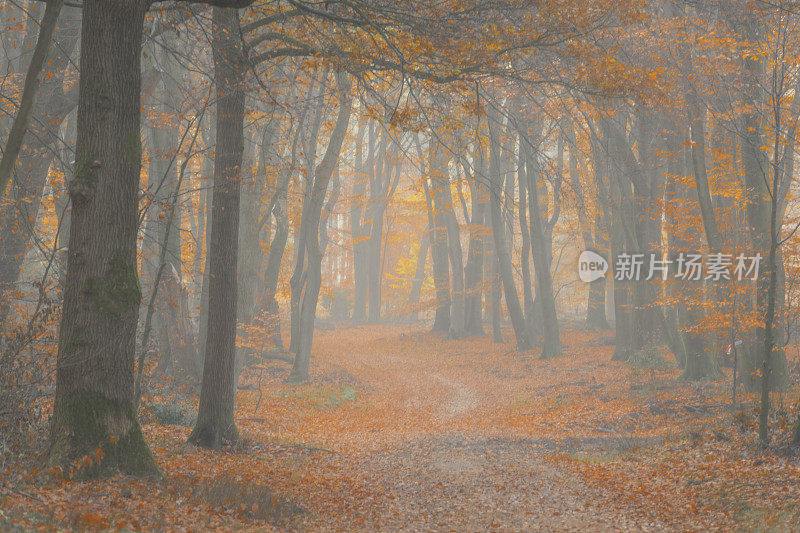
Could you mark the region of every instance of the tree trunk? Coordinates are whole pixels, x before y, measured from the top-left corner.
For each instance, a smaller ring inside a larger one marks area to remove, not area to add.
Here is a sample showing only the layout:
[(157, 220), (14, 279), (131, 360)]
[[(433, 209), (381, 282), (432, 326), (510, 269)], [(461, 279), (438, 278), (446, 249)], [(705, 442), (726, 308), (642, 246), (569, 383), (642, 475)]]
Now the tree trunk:
[[(299, 352), (300, 347), (299, 343), (302, 333), (301, 299), (306, 275), (305, 269), (307, 248), (305, 240), (307, 236), (305, 225), (301, 218), (301, 224), (296, 230), (294, 237), (296, 255), (295, 264), (290, 282), (290, 322), (291, 338), (289, 351), (295, 354)], [(327, 69), (321, 73), (318, 92), (313, 90), (314, 80), (309, 94), (315, 94), (311, 101), (315, 104), (313, 119), (310, 124), (309, 134), (303, 151), (305, 155), (305, 181), (302, 213), (306, 213), (311, 209), (309, 205), (312, 198), (316, 167), (318, 137), (323, 118), (323, 110), (325, 103), (325, 97), (324, 93), (327, 82)]]
[[(566, 130), (570, 143), (570, 180), (572, 188), (576, 195), (578, 215), (585, 249), (592, 251), (608, 260), (607, 248), (608, 244), (607, 227), (603, 228), (603, 222), (607, 217), (608, 203), (604, 194), (606, 184), (608, 180), (607, 169), (607, 158), (594, 139), (591, 143), (591, 152), (593, 159), (594, 176), (597, 187), (597, 204), (598, 213), (594, 218), (594, 227), (586, 215), (586, 206), (578, 169), (579, 152), (577, 146), (577, 140), (574, 130), (570, 127)], [(587, 304), (587, 312), (583, 329), (596, 331), (610, 328), (605, 314), (606, 280), (604, 276), (590, 283)]]
[(531, 238), (530, 227), (527, 220), (528, 204), (528, 180), (526, 172), (521, 141), (520, 146), (520, 154), (517, 171), (519, 188), (518, 189), (519, 199), (518, 203), (519, 211), (519, 223), (522, 237), (521, 264), (523, 291), (524, 312), (529, 334), (533, 339), (534, 335), (534, 301), (532, 289), (532, 282), (530, 266), (531, 254)]
[(15, 177), (6, 197), (6, 201), (0, 209), (0, 227), (2, 231), (0, 238), (0, 323), (4, 322), (15, 300), (14, 291), (17, 286), (23, 263), (33, 231), (48, 173), (60, 143), (59, 130), (61, 124), (77, 103), (75, 96), (63, 93), (63, 82), (70, 55), (76, 48), (80, 29), (72, 17), (77, 15), (77, 10), (68, 7), (63, 10), (69, 15), (59, 19), (54, 38), (57, 44), (50, 55), (49, 68), (52, 74), (42, 79), (31, 113), (33, 117), (24, 136), (14, 172)]
[(235, 382), (237, 271), (240, 182), (243, 153), (243, 140), (245, 93), (242, 80), (245, 70), (243, 44), (241, 40), (238, 11), (214, 8), (212, 17), (213, 31), (212, 48), (214, 60), (217, 99), (215, 164), (209, 266), (209, 295), (208, 322), (202, 385), (197, 422), (189, 438), (190, 442), (204, 447), (219, 448), (223, 442), (235, 442), (239, 436), (234, 420)]
[(381, 266), (382, 254), (386, 188), (391, 170), (388, 160), (390, 143), (388, 130), (383, 132), (377, 155), (377, 160), (370, 160), (370, 201), (367, 213), (370, 229), (367, 250), (368, 302), (368, 323), (380, 323), (381, 315), (382, 289), (382, 276), (383, 270)]
[(320, 246), (320, 221), (326, 193), (340, 154), (342, 145), (347, 131), (351, 113), (350, 81), (347, 74), (337, 72), (336, 76), (339, 90), (339, 110), (335, 126), (328, 143), (325, 155), (313, 174), (314, 178), (309, 202), (305, 203), (301, 225), (305, 235), (304, 242), (307, 249), (308, 267), (305, 276), (305, 288), (303, 292), (300, 313), (301, 323), (297, 354), (289, 378), (289, 382), (296, 383), (308, 380), (308, 375), (317, 304), (322, 280), (321, 275), (322, 250)]
[(419, 250), (417, 254), (416, 267), (409, 298), (409, 305), (411, 309), (410, 319), (415, 322), (418, 318), (417, 307), (420, 301), (421, 290), (426, 276), (426, 265), (429, 247), (430, 235), (430, 228), (427, 228), (425, 233), (421, 241)]
[(355, 172), (353, 185), (350, 212), (350, 220), (352, 241), (354, 286), (354, 301), (352, 318), (357, 322), (363, 322), (366, 318), (367, 286), (368, 288), (366, 254), (366, 225), (363, 220), (366, 189), (368, 179), (364, 157), (364, 129), (368, 130), (369, 142), (373, 144), (372, 135), (372, 124), (365, 126), (360, 126), (356, 135)]
[[(433, 263), (434, 284), (435, 288), (437, 303), (432, 331), (445, 333), (449, 331), (451, 323), (451, 314), (450, 280), (448, 259), (446, 230), (441, 220), (441, 214), (437, 212), (433, 193), (425, 178), (424, 182), (429, 218), (432, 222), (431, 241), (431, 252)], [(434, 173), (435, 165), (431, 159), (430, 172)]]
[(75, 172), (69, 188), (73, 205), (68, 266), (59, 339), (55, 397), (51, 422), (48, 461), (51, 466), (67, 467), (75, 460), (102, 450), (100, 459), (80, 472), (85, 475), (100, 475), (118, 470), (135, 475), (158, 475), (159, 471), (141, 431), (134, 407), (134, 361), (136, 325), (141, 294), (136, 267), (137, 237), (137, 201), (140, 166), (140, 63), (143, 22), (148, 3), (128, 0), (84, 0), (81, 40), (81, 62)]
[(484, 278), (484, 256), (488, 248), (486, 241), (489, 228), (486, 227), (486, 216), (488, 200), (487, 190), (482, 179), (477, 179), (486, 175), (485, 152), (482, 147), (476, 147), (475, 151), (473, 175), (469, 176), (472, 208), (470, 223), (470, 236), (467, 263), (465, 270), (465, 284), (466, 288), (465, 303), (465, 334), (470, 335), (483, 335), (483, 291), (481, 286)]
[(459, 226), (454, 212), (450, 178), (448, 168), (450, 159), (446, 154), (447, 148), (438, 140), (431, 138), (431, 187), (433, 203), (437, 225), (443, 228), (446, 249), (449, 262), (449, 275), (451, 283), (450, 294), (451, 303), (450, 308), (450, 321), (448, 332), (449, 338), (462, 338), (465, 334), (464, 283), (463, 253), (461, 247)]
[(527, 350), (531, 348), (531, 343), (527, 328), (515, 285), (509, 249), (506, 242), (505, 229), (506, 221), (502, 214), (500, 201), (503, 188), (503, 178), (499, 142), (495, 131), (490, 131), (490, 181), (489, 190), (491, 223), (493, 232), (494, 252), (498, 261), (498, 268), (502, 282), (506, 304), (512, 322), (518, 350)]
[(0, 162), (0, 197), (4, 196), (9, 184), (33, 114), (40, 82), (40, 77), (50, 50), (52, 40), (63, 4), (63, 0), (47, 0), (45, 10), (40, 24), (37, 42), (27, 69), (21, 99), (20, 106), (12, 124)]
[[(203, 267), (199, 301), (198, 337), (198, 364), (200, 368), (204, 367), (204, 359), (206, 351), (205, 346), (208, 331), (209, 285), (210, 278), (211, 234), (213, 211), (214, 171), (214, 160), (205, 153), (203, 164), (203, 175), (206, 180), (204, 184), (205, 194), (205, 225), (203, 232), (205, 237), (204, 241), (205, 255)], [(210, 121), (208, 130), (204, 130), (204, 144), (207, 149), (211, 146), (216, 138), (216, 129), (215, 120)]]
[(535, 154), (529, 154), (528, 161), (531, 169), (527, 172), (529, 201), (531, 206), (531, 218), (533, 258), (537, 281), (537, 299), (541, 306), (543, 343), (541, 358), (546, 359), (560, 355), (561, 351), (560, 335), (554, 296), (552, 276), (550, 270), (552, 256), (547, 254), (547, 248), (546, 237), (541, 205), (539, 199), (539, 187), (538, 166), (535, 162)]

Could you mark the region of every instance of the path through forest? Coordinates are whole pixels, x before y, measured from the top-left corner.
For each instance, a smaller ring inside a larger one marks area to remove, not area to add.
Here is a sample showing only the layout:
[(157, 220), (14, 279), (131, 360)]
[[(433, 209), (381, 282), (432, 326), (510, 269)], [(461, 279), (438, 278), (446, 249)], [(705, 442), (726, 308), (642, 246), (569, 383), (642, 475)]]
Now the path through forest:
[[(654, 372), (611, 361), (609, 333), (567, 332), (565, 354), (556, 360), (539, 362), (537, 350), (520, 354), (509, 344), (495, 344), (487, 337), (452, 341), (412, 326), (354, 326), (316, 334), (309, 384), (287, 385), (288, 364), (274, 359), (246, 368), (237, 398), (237, 422), (244, 444), (215, 453), (185, 444), (197, 405), (186, 401), (181, 415), (167, 421), (162, 411), (176, 399), (150, 394), (142, 411), (143, 429), (167, 480), (159, 482), (120, 477), (105, 481), (52, 483), (44, 487), (21, 479), (3, 494), (0, 524), (21, 523), (29, 527), (125, 527), (133, 529), (232, 529), (367, 530), (632, 530), (636, 531), (723, 528), (772, 520), (776, 531), (797, 520), (798, 483), (789, 481), (781, 495), (768, 497), (773, 479), (798, 480), (798, 463), (758, 452), (738, 435), (724, 411), (725, 381), (704, 386), (677, 381), (677, 368)], [(745, 471), (753, 483), (740, 482)]]
[[(562, 530), (655, 529), (658, 523), (636, 524), (621, 510), (610, 509), (603, 491), (583, 483), (574, 473), (556, 467), (544, 459), (558, 445), (552, 440), (502, 434), (507, 425), (490, 422), (520, 401), (516, 379), (523, 379), (536, 353), (522, 355), (479, 350), (484, 340), (452, 341), (422, 332), (388, 328), (359, 328), (350, 334), (332, 333), (321, 338), (319, 356), (378, 395), (397, 402), (397, 421), (409, 432), (397, 435), (393, 442), (359, 453), (357, 443), (363, 433), (342, 436), (357, 450), (344, 461), (357, 458), (357, 468), (385, 493), (368, 523), (369, 528), (465, 530)], [(323, 365), (320, 379), (326, 379)], [(486, 359), (478, 364), (473, 358)]]

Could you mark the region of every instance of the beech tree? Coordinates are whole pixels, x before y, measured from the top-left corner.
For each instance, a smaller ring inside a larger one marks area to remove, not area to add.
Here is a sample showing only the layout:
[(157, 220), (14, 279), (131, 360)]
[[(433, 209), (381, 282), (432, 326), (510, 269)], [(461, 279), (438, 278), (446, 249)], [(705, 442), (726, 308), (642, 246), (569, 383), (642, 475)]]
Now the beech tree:
[[(141, 431), (134, 407), (134, 367), (135, 335), (141, 292), (136, 265), (137, 195), (141, 163), (140, 104), (141, 39), (145, 14), (151, 5), (149, 1), (112, 1), (86, 0), (83, 7), (75, 169), (69, 186), (72, 205), (69, 251), (59, 343), (57, 375), (48, 460), (53, 466), (60, 466), (101, 449), (103, 458), (86, 473), (100, 473), (115, 469), (138, 475), (156, 475), (159, 471)], [(248, 2), (220, 1), (219, 6), (241, 7)]]

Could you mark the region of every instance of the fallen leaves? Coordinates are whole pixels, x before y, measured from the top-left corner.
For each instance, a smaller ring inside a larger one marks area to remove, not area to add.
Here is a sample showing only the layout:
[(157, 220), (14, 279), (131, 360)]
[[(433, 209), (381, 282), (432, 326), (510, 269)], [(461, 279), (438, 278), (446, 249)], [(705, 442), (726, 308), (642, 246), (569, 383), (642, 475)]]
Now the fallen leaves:
[[(123, 477), (82, 483), (49, 481), (38, 475), (25, 482), (19, 470), (3, 476), (2, 500), (0, 520), (31, 529), (245, 529), (332, 529), (336, 530), (437, 529), (577, 530), (595, 526), (605, 529), (725, 529), (754, 526), (782, 529), (797, 523), (800, 471), (796, 459), (757, 449), (752, 427), (753, 412), (743, 410), (734, 418), (728, 413), (728, 382), (699, 385), (677, 381), (679, 369), (666, 368), (645, 372), (611, 360), (613, 347), (603, 342), (604, 334), (567, 330), (563, 357), (539, 362), (536, 351), (520, 354), (487, 338), (454, 340), (401, 326), (372, 326), (319, 332), (315, 337), (311, 382), (295, 387), (283, 383), (289, 368), (282, 361), (268, 361), (244, 373), (237, 399), (237, 421), (244, 443), (217, 453), (185, 444), (190, 428), (183, 417), (172, 425), (161, 425), (151, 413), (145, 417), (143, 429), (167, 478), (162, 484)], [(156, 405), (166, 399), (156, 396), (145, 401)]]

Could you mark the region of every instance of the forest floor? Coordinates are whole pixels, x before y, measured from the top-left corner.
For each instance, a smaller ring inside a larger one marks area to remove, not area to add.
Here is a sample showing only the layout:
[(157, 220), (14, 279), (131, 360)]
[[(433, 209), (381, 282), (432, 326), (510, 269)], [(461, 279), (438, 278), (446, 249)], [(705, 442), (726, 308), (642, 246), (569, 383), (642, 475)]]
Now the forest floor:
[[(119, 476), (108, 480), (85, 482), (42, 482), (42, 474), (8, 468), (0, 485), (0, 529), (67, 529), (196, 530), (200, 529), (385, 530), (571, 530), (800, 530), (800, 462), (778, 446), (765, 452), (755, 444), (755, 396), (740, 395), (741, 408), (730, 411), (730, 379), (702, 385), (678, 380), (677, 368), (645, 369), (611, 361), (610, 332), (563, 331), (564, 354), (555, 360), (539, 361), (537, 350), (518, 354), (511, 344), (494, 344), (488, 337), (452, 341), (411, 326), (363, 326), (316, 333), (310, 383), (297, 386), (284, 384), (289, 365), (277, 360), (246, 369), (237, 398), (237, 422), (243, 444), (216, 453), (186, 445), (195, 404), (185, 403), (169, 425), (163, 422), (168, 398), (150, 397), (142, 413), (144, 432), (165, 475), (165, 481), (145, 481)], [(788, 393), (774, 399), (787, 407), (772, 419), (776, 443), (786, 439), (797, 395)]]

